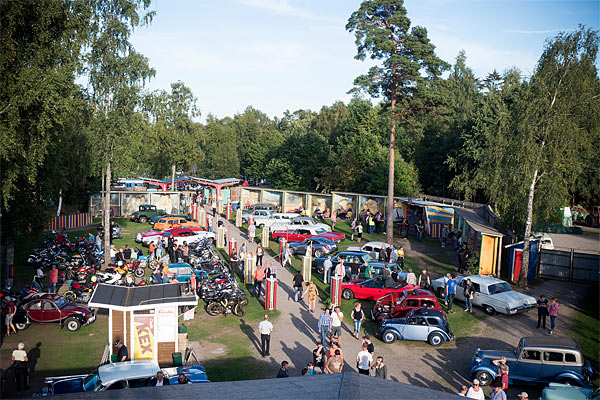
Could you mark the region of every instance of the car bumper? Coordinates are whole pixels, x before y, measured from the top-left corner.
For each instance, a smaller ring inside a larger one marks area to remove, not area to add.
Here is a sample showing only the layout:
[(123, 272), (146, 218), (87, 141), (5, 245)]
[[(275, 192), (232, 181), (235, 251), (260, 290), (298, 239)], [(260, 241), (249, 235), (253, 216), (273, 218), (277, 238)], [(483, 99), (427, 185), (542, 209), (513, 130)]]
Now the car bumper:
[(521, 306), (514, 308), (508, 309), (507, 307), (506, 312), (506, 313), (510, 315), (528, 311), (532, 309), (536, 308), (536, 305), (529, 305), (525, 306)]
[(92, 314), (88, 319), (86, 323), (82, 325), (85, 325), (83, 326), (89, 325), (95, 321), (96, 319), (96, 318), (95, 314)]
[(130, 218), (131, 221), (136, 221), (136, 217), (133, 215), (131, 215)]

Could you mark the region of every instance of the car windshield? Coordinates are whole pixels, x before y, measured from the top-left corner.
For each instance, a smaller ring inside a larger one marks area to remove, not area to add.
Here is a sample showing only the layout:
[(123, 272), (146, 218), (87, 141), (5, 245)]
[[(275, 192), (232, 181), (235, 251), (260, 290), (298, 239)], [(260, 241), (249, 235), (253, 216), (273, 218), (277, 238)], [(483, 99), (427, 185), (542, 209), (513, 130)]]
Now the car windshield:
[(318, 234), (321, 234), (326, 232), (327, 231), (323, 228), (319, 228), (314, 231)]
[(85, 391), (92, 392), (98, 391), (102, 384), (102, 383), (98, 374), (97, 371), (95, 371), (89, 375), (85, 378), (84, 377), (83, 386)]
[(500, 282), (502, 283), (498, 283), (488, 286), (489, 294), (495, 294), (512, 291), (512, 289), (509, 284), (505, 282)]
[(63, 297), (57, 297), (59, 298), (55, 299), (55, 303), (57, 307), (61, 308), (66, 305), (69, 304), (67, 300)]
[(368, 254), (364, 254), (362, 258), (363, 258), (363, 261), (365, 261), (369, 262), (373, 260), (373, 258)]

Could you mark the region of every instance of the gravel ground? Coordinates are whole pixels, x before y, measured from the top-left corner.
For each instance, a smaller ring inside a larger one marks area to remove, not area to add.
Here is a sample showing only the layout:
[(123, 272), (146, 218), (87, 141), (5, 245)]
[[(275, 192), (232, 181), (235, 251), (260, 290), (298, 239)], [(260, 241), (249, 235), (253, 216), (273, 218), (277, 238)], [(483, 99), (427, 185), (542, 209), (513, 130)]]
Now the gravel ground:
[(572, 248), (586, 253), (590, 252), (596, 254), (600, 252), (600, 234), (586, 234), (582, 235), (564, 234), (559, 234), (549, 233), (550, 237), (552, 238), (555, 249), (560, 250), (564, 249), (569, 250)]

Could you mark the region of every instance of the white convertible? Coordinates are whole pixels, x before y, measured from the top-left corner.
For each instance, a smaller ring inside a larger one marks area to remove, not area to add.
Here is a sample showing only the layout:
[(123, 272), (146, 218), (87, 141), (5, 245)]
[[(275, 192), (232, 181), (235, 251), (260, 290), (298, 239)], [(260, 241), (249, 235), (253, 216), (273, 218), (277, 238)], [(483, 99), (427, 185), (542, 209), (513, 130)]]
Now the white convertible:
[(193, 230), (184, 228), (174, 228), (174, 229), (162, 231), (151, 231), (138, 233), (136, 237), (136, 242), (141, 243), (145, 246), (149, 246), (151, 242), (157, 243), (158, 240), (162, 238), (167, 238), (171, 235), (179, 244), (183, 244), (184, 240), (187, 244), (196, 242), (206, 238), (210, 241), (216, 241), (216, 235), (214, 232)]
[[(473, 275), (465, 277), (458, 276), (455, 299), (465, 301), (463, 290), (465, 282), (467, 278), (472, 281), (475, 291), (473, 300), (473, 304), (482, 307), (487, 314), (492, 315), (496, 313), (514, 314), (535, 308), (537, 303), (534, 297), (515, 291), (511, 287), (507, 282), (497, 278), (478, 275)], [(437, 294), (442, 298), (445, 291), (444, 278), (440, 278), (432, 281), (432, 285)]]
[(313, 228), (321, 228), (325, 230), (325, 232), (331, 232), (331, 228), (329, 225), (322, 223), (318, 223), (311, 217), (302, 216), (298, 216), (289, 220), (283, 220), (283, 222), (277, 222), (271, 225), (270, 230), (271, 232), (280, 231), (291, 231), (300, 228), (312, 227)]

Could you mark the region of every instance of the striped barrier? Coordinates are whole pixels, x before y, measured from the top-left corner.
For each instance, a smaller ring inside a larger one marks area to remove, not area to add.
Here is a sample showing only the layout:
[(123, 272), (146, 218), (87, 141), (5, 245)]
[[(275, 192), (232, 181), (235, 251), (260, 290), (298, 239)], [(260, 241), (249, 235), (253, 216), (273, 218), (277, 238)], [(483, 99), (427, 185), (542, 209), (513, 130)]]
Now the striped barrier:
[(49, 222), (47, 226), (47, 230), (57, 230), (65, 228), (67, 229), (87, 226), (92, 224), (92, 214), (88, 212), (89, 213), (83, 213), (68, 215), (64, 215), (56, 217), (52, 217)]

